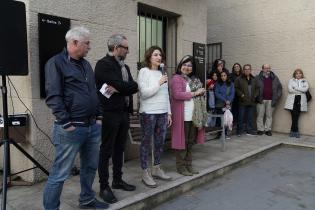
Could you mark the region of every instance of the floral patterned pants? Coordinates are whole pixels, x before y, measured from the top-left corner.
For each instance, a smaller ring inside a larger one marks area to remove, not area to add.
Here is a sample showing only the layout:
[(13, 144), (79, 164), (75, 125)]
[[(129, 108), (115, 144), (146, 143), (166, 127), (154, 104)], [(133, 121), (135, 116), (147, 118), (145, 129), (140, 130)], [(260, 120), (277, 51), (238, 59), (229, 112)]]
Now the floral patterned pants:
[(141, 113), (140, 116), (140, 120), (142, 135), (141, 143), (140, 148), (140, 154), (141, 168), (143, 169), (147, 169), (148, 167), (148, 157), (152, 146), (151, 144), (153, 138), (154, 148), (154, 165), (159, 165), (160, 163), (160, 159), (164, 144), (167, 128), (167, 113), (159, 114), (151, 114)]

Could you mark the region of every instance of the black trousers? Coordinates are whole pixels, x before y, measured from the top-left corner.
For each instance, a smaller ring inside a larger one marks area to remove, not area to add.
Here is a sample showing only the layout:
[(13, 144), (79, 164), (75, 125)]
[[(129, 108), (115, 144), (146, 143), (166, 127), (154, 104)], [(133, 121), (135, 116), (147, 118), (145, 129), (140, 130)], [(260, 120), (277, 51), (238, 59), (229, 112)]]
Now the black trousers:
[(99, 175), (100, 188), (103, 189), (110, 184), (108, 182), (109, 176), (109, 160), (112, 156), (113, 170), (113, 181), (118, 181), (122, 179), (123, 154), (125, 147), (129, 126), (129, 112), (103, 112), (102, 131), (102, 142), (100, 146), (99, 163), (98, 169)]
[(238, 121), (239, 109), (239, 104), (238, 99), (235, 95), (234, 101), (233, 99), (232, 107), (233, 121), (233, 125), (237, 125)]
[(293, 106), (293, 110), (291, 110), (290, 109), (292, 122), (291, 127), (291, 132), (299, 132), (298, 125), (299, 118), (301, 111), (300, 112), (301, 103), (300, 105), (301, 97), (302, 96), (298, 95), (296, 96), (295, 97)]

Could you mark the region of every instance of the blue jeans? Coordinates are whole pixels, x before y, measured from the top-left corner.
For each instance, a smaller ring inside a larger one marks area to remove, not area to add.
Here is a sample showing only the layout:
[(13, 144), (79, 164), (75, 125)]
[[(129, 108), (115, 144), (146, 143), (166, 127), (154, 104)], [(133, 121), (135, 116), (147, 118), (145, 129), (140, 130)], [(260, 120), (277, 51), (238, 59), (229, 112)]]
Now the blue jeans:
[[(254, 110), (255, 106), (248, 105), (250, 106), (239, 105), (239, 111), (237, 129), (237, 133), (241, 135), (244, 130), (244, 124), (246, 124), (246, 131), (249, 132), (249, 133), (254, 131)], [(244, 114), (246, 117), (245, 122), (244, 121)], [(245, 114), (246, 112), (246, 115)]]
[(80, 177), (81, 191), (79, 200), (80, 204), (87, 204), (95, 199), (95, 193), (92, 188), (92, 186), (95, 176), (98, 164), (100, 136), (101, 130), (101, 125), (95, 123), (95, 124), (85, 127), (76, 127), (76, 129), (72, 131), (65, 131), (60, 125), (54, 124), (53, 131), (53, 141), (55, 148), (55, 158), (44, 190), (43, 201), (45, 210), (58, 210), (60, 205), (60, 198), (64, 182), (69, 176), (75, 159), (78, 152), (80, 152), (80, 160), (81, 164), (80, 169)]

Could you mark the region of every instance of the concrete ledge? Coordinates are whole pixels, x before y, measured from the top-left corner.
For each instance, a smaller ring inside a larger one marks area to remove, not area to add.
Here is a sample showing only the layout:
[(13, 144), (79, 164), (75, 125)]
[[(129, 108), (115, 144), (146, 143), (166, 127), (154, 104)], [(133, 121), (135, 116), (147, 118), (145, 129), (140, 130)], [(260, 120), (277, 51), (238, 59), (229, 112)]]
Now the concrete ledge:
[(289, 147), (301, 147), (309, 149), (315, 149), (315, 145), (308, 144), (295, 142), (283, 142), (283, 145)]
[[(149, 188), (141, 183), (141, 170), (138, 159), (131, 160), (126, 162), (124, 167), (125, 179), (126, 183), (131, 183), (137, 186), (137, 191), (129, 192), (118, 190), (113, 190), (119, 201), (115, 204), (110, 205), (110, 210), (121, 209), (128, 209), (132, 210), (147, 209), (152, 209), (156, 206), (173, 198), (180, 196), (184, 193), (231, 172), (235, 169), (263, 156), (273, 150), (283, 147), (299, 147), (302, 149), (315, 149), (315, 137), (304, 136), (300, 139), (290, 138), (287, 135), (275, 134), (271, 137), (263, 135), (254, 137), (245, 135), (240, 137), (233, 136), (232, 139), (227, 141), (227, 150), (221, 153), (221, 142), (217, 140), (209, 141), (202, 145), (196, 145), (194, 148), (194, 167), (201, 172), (191, 177), (182, 176), (176, 172), (175, 167), (176, 158), (171, 150), (165, 151), (162, 158), (162, 166), (169, 175), (173, 177), (173, 181), (163, 181), (157, 180), (158, 187), (154, 189)], [(8, 192), (8, 203), (9, 209), (27, 209), (38, 210), (42, 209), (42, 192), (45, 182), (41, 182), (29, 187), (12, 187)], [(61, 201), (61, 205), (60, 209), (69, 210), (73, 210), (78, 209), (78, 192), (80, 192), (79, 177), (75, 176), (66, 181)], [(95, 181), (93, 187), (94, 191), (98, 194), (99, 184)]]
[[(161, 186), (154, 189), (151, 189), (146, 192), (140, 193), (129, 197), (123, 200), (116, 204), (111, 205), (109, 209), (139, 210), (140, 209), (151, 209), (159, 204), (160, 204), (175, 197), (192, 189), (210, 181), (227, 173), (233, 169), (240, 166), (245, 164), (254, 159), (265, 154), (265, 153), (278, 148), (283, 145), (283, 142), (276, 142), (252, 151), (245, 154), (200, 171), (200, 173), (191, 177), (185, 176)], [(301, 146), (298, 143), (297, 146)]]

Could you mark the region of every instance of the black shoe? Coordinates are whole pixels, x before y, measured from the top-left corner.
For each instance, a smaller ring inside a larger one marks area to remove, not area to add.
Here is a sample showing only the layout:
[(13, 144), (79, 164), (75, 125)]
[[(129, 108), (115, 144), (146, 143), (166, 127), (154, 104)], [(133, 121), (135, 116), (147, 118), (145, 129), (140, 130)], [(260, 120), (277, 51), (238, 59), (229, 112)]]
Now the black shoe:
[(125, 181), (121, 180), (119, 181), (113, 181), (112, 184), (112, 188), (115, 189), (121, 189), (125, 191), (133, 191), (137, 188), (133, 185), (127, 184)]
[(272, 136), (272, 135), (271, 131), (267, 131), (264, 133), (268, 136)]
[(80, 169), (78, 169), (75, 165), (71, 170), (71, 172), (70, 172), (72, 176), (76, 176), (80, 174)]
[(110, 204), (102, 202), (97, 200), (96, 198), (95, 200), (94, 200), (91, 202), (87, 204), (80, 204), (79, 207), (81, 209), (106, 209), (110, 206), (108, 205)]
[(251, 132), (247, 132), (246, 135), (251, 136), (256, 136), (258, 134), (254, 131), (249, 131)]
[[(262, 131), (257, 131), (257, 135), (263, 135), (265, 133)], [(267, 131), (266, 134), (267, 136)]]
[(106, 202), (112, 204), (117, 202), (117, 199), (109, 186), (108, 185), (105, 189), (101, 189), (99, 193), (99, 196)]

